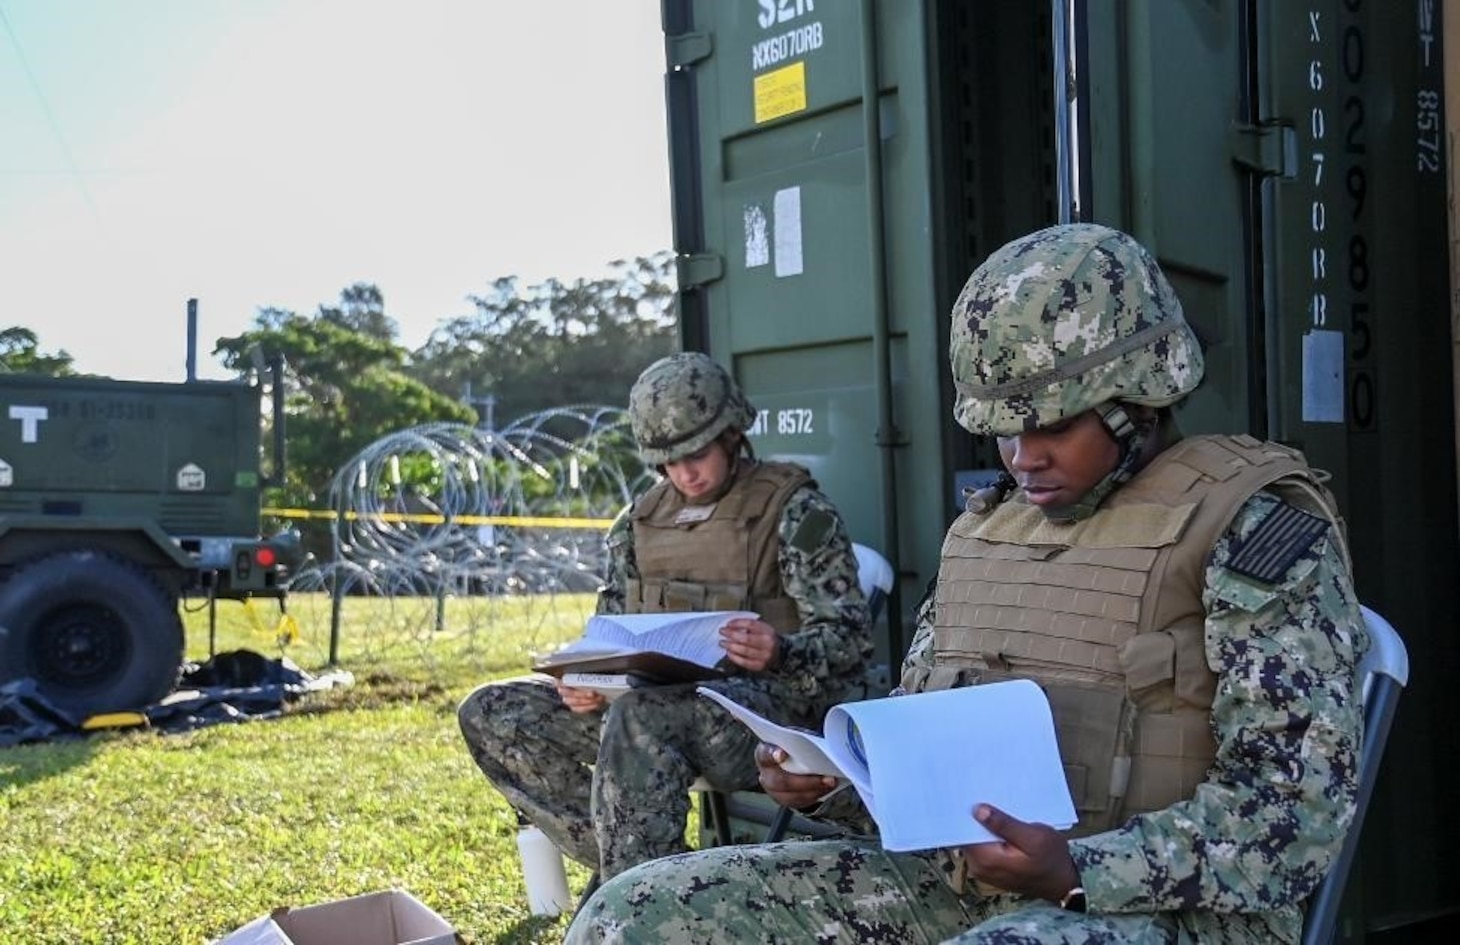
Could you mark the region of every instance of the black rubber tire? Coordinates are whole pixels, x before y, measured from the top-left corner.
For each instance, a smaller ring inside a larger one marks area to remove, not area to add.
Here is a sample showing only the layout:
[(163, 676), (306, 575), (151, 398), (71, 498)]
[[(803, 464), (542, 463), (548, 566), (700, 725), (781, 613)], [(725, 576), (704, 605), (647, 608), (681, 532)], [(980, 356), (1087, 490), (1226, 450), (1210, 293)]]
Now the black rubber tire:
[(137, 709), (156, 702), (175, 686), (183, 655), (183, 632), (176, 598), (142, 569), (116, 557), (96, 551), (82, 550), (52, 554), (20, 568), (0, 588), (0, 680), (27, 676), (33, 678), (43, 696), (79, 718), (102, 712)]

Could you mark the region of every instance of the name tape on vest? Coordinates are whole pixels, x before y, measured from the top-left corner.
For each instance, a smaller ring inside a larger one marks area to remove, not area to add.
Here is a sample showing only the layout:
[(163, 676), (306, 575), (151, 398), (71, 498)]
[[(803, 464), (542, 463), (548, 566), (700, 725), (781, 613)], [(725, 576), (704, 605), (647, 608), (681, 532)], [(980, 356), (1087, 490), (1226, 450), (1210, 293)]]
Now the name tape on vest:
[(713, 516), (717, 503), (713, 504), (693, 506), (686, 506), (677, 513), (673, 523), (677, 525), (701, 523), (708, 520)]

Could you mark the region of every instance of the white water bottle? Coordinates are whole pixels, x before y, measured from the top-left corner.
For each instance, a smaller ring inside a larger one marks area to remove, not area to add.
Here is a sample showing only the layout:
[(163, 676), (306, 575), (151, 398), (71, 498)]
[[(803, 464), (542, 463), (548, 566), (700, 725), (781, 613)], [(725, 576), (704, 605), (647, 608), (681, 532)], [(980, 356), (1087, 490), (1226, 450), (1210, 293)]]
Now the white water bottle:
[(567, 883), (564, 860), (561, 852), (538, 826), (525, 822), (519, 829), (517, 840), (530, 910), (533, 915), (554, 917), (569, 909), (571, 901)]

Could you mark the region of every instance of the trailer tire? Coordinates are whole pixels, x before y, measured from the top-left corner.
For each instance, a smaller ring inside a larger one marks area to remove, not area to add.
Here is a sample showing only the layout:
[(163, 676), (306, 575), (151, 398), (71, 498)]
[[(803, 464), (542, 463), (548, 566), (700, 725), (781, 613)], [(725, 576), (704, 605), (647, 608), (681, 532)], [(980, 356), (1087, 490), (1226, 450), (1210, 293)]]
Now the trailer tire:
[(95, 713), (139, 708), (157, 701), (174, 687), (183, 656), (183, 634), (176, 597), (140, 568), (111, 555), (86, 549), (49, 555), (17, 570), (0, 588), (0, 679), (32, 677), (41, 695), (79, 720)]

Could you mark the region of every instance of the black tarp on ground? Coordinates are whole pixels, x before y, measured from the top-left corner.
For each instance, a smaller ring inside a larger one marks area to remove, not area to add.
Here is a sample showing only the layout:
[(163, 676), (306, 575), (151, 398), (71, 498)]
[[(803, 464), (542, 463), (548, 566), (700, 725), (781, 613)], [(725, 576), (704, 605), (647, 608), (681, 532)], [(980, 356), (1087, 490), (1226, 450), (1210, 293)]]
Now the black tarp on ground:
[[(147, 726), (164, 732), (181, 732), (219, 723), (271, 718), (281, 714), (284, 704), (310, 692), (352, 684), (353, 678), (348, 672), (336, 671), (314, 677), (285, 658), (272, 659), (247, 649), (221, 653), (206, 662), (184, 664), (177, 689), (158, 703), (139, 710)], [(40, 695), (31, 679), (18, 679), (0, 685), (0, 747), (89, 734), (84, 718), (77, 718)]]

